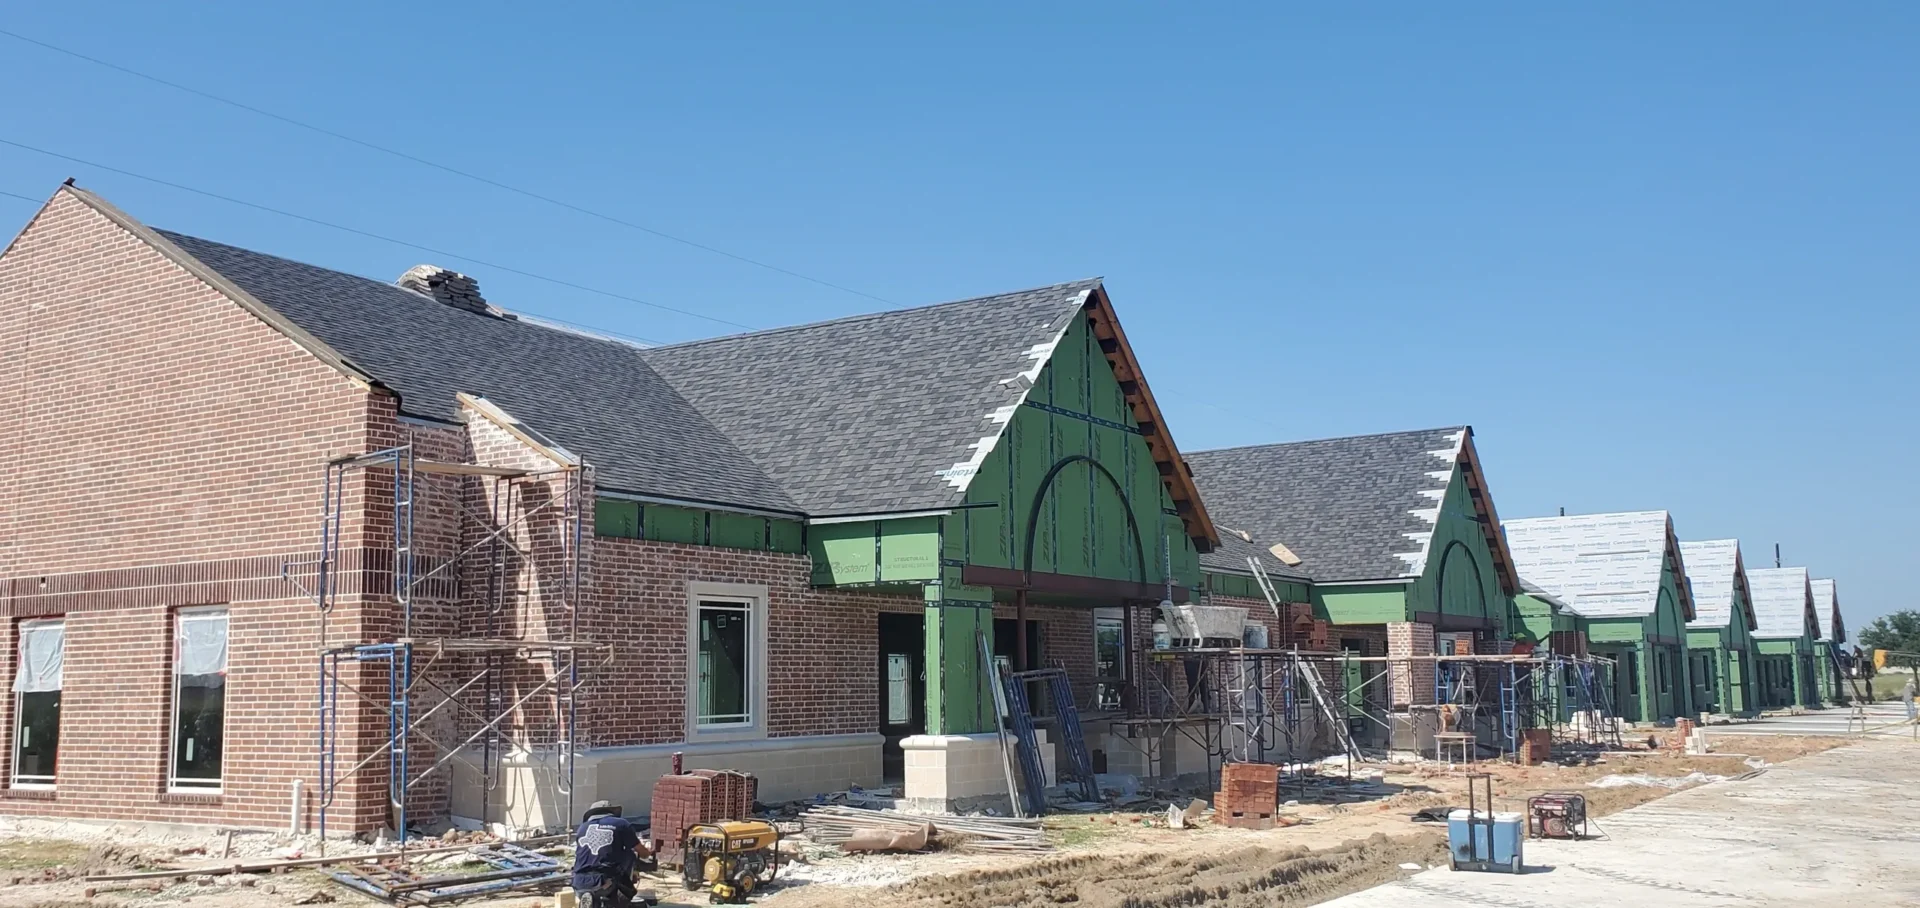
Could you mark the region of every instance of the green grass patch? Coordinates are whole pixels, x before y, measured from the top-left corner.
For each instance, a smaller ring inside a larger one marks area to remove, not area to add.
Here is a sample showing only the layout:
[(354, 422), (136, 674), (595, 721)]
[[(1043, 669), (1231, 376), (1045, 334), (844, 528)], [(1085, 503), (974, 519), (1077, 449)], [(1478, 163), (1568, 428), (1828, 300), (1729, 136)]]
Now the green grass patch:
[(70, 841), (26, 838), (0, 838), (0, 870), (36, 870), (84, 863), (89, 859), (90, 851), (88, 846)]

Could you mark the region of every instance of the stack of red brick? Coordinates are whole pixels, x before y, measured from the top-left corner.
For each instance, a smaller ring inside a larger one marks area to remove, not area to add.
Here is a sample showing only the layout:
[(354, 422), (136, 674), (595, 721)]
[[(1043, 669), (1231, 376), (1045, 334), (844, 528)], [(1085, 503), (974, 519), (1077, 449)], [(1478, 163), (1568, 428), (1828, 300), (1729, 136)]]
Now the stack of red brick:
[(1215, 796), (1215, 823), (1241, 829), (1266, 830), (1274, 828), (1278, 802), (1278, 767), (1271, 764), (1247, 763), (1227, 763), (1222, 768), (1221, 790)]
[(1675, 721), (1674, 733), (1666, 743), (1669, 748), (1677, 750), (1684, 750), (1695, 728), (1694, 720), (1682, 718)]
[(1525, 730), (1521, 743), (1520, 757), (1522, 765), (1539, 765), (1551, 758), (1551, 730), (1543, 728), (1530, 728)]
[(695, 770), (681, 775), (667, 775), (660, 778), (653, 788), (650, 838), (654, 852), (664, 865), (677, 866), (682, 858), (682, 841), (686, 830), (696, 824), (743, 819), (751, 816), (757, 792), (757, 779), (751, 775), (732, 771)]

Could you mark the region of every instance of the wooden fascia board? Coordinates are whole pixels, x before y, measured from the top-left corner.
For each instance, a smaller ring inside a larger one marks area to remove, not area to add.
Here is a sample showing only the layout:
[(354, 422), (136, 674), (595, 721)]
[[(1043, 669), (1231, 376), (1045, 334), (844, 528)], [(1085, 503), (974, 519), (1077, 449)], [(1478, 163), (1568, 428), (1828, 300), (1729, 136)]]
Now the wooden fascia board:
[[(1095, 287), (1084, 306), (1095, 315), (1092, 327), (1105, 357), (1122, 383), (1123, 394), (1137, 421), (1147, 428), (1144, 436), (1156, 461), (1162, 467), (1160, 472), (1190, 537), (1202, 545), (1202, 551), (1210, 551), (1219, 546), (1219, 536), (1209, 517), (1192, 476), (1166, 427), (1166, 423), (1103, 287)], [(1133, 391), (1128, 393), (1129, 382)]]
[(1510, 598), (1523, 592), (1515, 563), (1505, 539), (1493, 501), (1480, 468), (1471, 428), (1467, 427), (1462, 444), (1463, 478), (1472, 501), (1481, 518), (1481, 525), (1504, 590)]
[(356, 366), (328, 345), (152, 229), (92, 192), (65, 184), (61, 189), (141, 241), (170, 261), (262, 321), (314, 357), (350, 378), (398, 396), (370, 374)]
[(1754, 610), (1750, 589), (1744, 567), (1743, 558), (1736, 545), (1735, 578), (1735, 584), (1736, 592), (1742, 604), (1748, 630), (1750, 635), (1758, 629), (1757, 614)]

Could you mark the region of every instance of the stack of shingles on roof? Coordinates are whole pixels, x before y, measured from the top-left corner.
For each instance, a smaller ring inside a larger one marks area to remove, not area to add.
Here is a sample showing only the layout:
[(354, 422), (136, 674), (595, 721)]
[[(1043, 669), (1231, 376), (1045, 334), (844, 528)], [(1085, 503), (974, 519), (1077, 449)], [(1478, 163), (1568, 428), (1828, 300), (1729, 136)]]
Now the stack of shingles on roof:
[(1241, 529), (1261, 543), (1280, 543), (1301, 559), (1300, 569), (1320, 582), (1417, 577), (1422, 571), (1439, 510), (1467, 432), (1466, 426), (1446, 428), (1205, 451), (1187, 455), (1198, 487), (1217, 524)]
[(1656, 612), (1671, 523), (1665, 510), (1509, 520), (1504, 525), (1508, 544), (1522, 579), (1550, 592), (1575, 613), (1590, 619), (1642, 617)]
[[(1733, 606), (1745, 584), (1738, 539), (1681, 542), (1681, 548), (1697, 616), (1687, 625), (1692, 628), (1713, 629), (1728, 627), (1734, 618)], [(1737, 618), (1752, 628), (1751, 603)]]
[(1818, 629), (1812, 613), (1812, 589), (1806, 569), (1798, 567), (1749, 570), (1748, 576), (1757, 625), (1754, 636), (1771, 639), (1794, 638), (1809, 633), (1810, 627)]
[(1837, 599), (1837, 584), (1833, 578), (1812, 579), (1812, 591), (1814, 599), (1816, 616), (1820, 624), (1821, 638), (1837, 644), (1846, 642), (1846, 630)]

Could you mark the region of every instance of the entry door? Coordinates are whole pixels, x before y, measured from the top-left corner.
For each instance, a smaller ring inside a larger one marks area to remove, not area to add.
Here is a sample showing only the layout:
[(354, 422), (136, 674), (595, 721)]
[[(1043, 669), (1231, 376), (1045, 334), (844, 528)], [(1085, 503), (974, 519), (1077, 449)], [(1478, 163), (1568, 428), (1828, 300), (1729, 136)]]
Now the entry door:
[(879, 662), (878, 667), (880, 730), (885, 739), (883, 750), (883, 772), (888, 779), (904, 779), (904, 757), (900, 742), (906, 737), (924, 733), (926, 729), (926, 692), (924, 670), (925, 637), (923, 615), (883, 614), (879, 616)]

